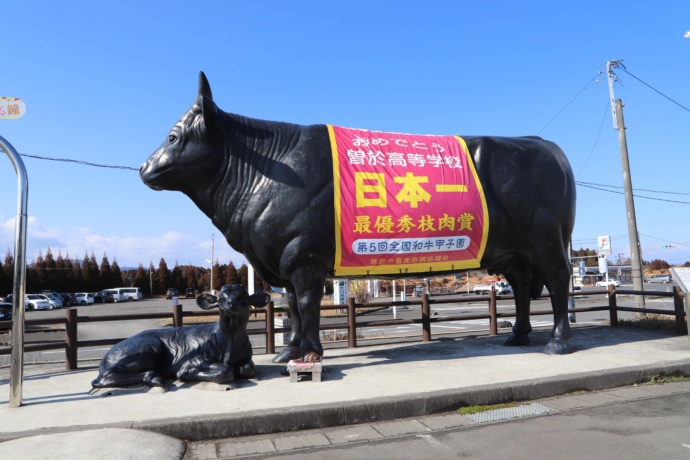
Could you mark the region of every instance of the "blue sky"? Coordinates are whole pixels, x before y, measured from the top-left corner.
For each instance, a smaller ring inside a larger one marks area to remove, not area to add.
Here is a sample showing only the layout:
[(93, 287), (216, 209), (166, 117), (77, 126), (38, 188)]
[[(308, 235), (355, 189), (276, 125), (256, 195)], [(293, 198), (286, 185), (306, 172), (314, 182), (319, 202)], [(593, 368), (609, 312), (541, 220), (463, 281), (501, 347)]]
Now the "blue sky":
[[(628, 72), (618, 69), (614, 96), (623, 100), (632, 179), (637, 194), (682, 203), (636, 198), (635, 204), (644, 260), (660, 258), (679, 265), (690, 259), (690, 195), (687, 158), (690, 148), (690, 38), (682, 37), (690, 27), (690, 2), (663, 1), (622, 7), (616, 2), (460, 1), (236, 2), (232, 1), (160, 2), (4, 2), (1, 46), (0, 96), (21, 97), (28, 111), (20, 120), (0, 120), (0, 134), (23, 154), (137, 168), (161, 144), (169, 129), (195, 100), (199, 70), (205, 71), (220, 109), (253, 117), (301, 124), (324, 123), (375, 130), (428, 134), (489, 135), (538, 135), (558, 143), (569, 158), (578, 182), (623, 187), (618, 136), (612, 125), (605, 65), (611, 59), (623, 60)], [(143, 185), (136, 170), (93, 167), (24, 157), (30, 183), (28, 261), (47, 249), (80, 258), (92, 251), (100, 262), (104, 252), (122, 266), (166, 262), (204, 266), (211, 255), (211, 235), (215, 233), (215, 257), (222, 263), (244, 261), (186, 196), (178, 192), (156, 192)], [(573, 246), (595, 248), (598, 235), (611, 235), (614, 254), (629, 252), (624, 195), (579, 186)], [(8, 159), (0, 161), (0, 254), (14, 247), (14, 220), (17, 210), (16, 175)], [(631, 74), (687, 108), (680, 107), (644, 85)], [(676, 249), (660, 249), (666, 244), (677, 244)]]

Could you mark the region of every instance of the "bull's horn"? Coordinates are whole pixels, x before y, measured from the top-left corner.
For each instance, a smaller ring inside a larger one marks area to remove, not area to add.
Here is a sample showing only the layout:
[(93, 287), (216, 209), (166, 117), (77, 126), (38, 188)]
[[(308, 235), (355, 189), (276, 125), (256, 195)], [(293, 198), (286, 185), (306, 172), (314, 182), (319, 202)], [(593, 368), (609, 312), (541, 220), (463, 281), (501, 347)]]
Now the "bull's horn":
[(203, 71), (200, 71), (199, 75), (198, 98), (200, 102), (201, 97), (205, 97), (209, 99), (213, 100), (213, 98), (211, 90), (210, 85)]

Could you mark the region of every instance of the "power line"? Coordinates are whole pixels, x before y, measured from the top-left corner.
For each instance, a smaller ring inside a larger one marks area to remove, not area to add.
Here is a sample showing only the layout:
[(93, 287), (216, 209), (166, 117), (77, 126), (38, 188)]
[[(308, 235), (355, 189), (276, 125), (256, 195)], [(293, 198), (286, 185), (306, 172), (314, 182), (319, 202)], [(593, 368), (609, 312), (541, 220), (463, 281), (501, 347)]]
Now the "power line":
[[(46, 157), (42, 156), (27, 154), (24, 153), (19, 155), (26, 157), (43, 160), (55, 161), (73, 163), (87, 166), (105, 168), (138, 171), (140, 169), (132, 167), (117, 165), (108, 165), (77, 160), (61, 158)], [(625, 194), (614, 190), (609, 190), (606, 188), (621, 188), (623, 187), (601, 184), (596, 184), (578, 181), (575, 181), (577, 185), (598, 190), (619, 194)], [(673, 200), (668, 200), (640, 195), (633, 195), (636, 197), (668, 202), (684, 204), (690, 204), (690, 202), (677, 201)], [(638, 190), (656, 193), (662, 193), (680, 195), (690, 195), (689, 193), (670, 192), (656, 191), (652, 190), (640, 189)]]
[[(639, 198), (643, 198), (652, 200), (666, 202), (684, 204), (690, 204), (690, 202), (679, 201), (675, 200), (670, 200), (652, 197), (642, 195), (634, 194), (632, 196)], [(580, 186), (617, 194), (623, 195), (626, 193), (613, 190), (610, 190), (603, 188), (590, 185), (576, 181), (576, 184)], [(611, 186), (606, 186), (609, 187)]]
[(577, 174), (576, 177), (580, 175), (586, 166), (594, 151), (599, 139), (610, 105), (610, 102), (607, 100), (606, 106), (603, 115), (597, 135), (591, 150), (585, 162), (580, 170)]
[(621, 63), (623, 62), (618, 61), (618, 65), (622, 68), (622, 70), (635, 79), (663, 97), (682, 108), (689, 112), (690, 112), (690, 108), (686, 107), (663, 93), (629, 72), (626, 67)]
[[(648, 192), (665, 194), (680, 195), (690, 196), (690, 193), (676, 192), (663, 191), (638, 188), (635, 190)], [(587, 185), (604, 187), (615, 188), (623, 188), (625, 187), (619, 186), (610, 185), (602, 184), (585, 182), (579, 181), (577, 185)]]
[(573, 96), (557, 114), (539, 131), (538, 130), (537, 135), (538, 135), (543, 131), (557, 118), (575, 101), (575, 99), (592, 85), (592, 83), (598, 81), (597, 78), (601, 73), (600, 71), (577, 93)]
[(127, 166), (112, 165), (108, 165), (77, 160), (61, 158), (46, 157), (22, 153), (20, 155), (24, 157), (37, 159), (44, 160), (63, 162), (74, 163), (86, 166), (105, 168), (118, 169), (139, 171), (139, 168), (135, 168)]

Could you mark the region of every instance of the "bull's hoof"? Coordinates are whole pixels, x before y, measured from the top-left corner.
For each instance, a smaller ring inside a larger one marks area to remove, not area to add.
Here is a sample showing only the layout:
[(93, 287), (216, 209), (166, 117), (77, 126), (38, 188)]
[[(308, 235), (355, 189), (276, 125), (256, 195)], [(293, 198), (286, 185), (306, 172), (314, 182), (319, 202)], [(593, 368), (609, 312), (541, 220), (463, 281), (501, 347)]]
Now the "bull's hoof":
[(507, 346), (529, 346), (530, 342), (529, 338), (527, 334), (518, 334), (514, 332), (505, 340), (504, 345)]
[(272, 360), (272, 362), (277, 363), (286, 363), (293, 359), (297, 359), (297, 353), (292, 349), (288, 347), (275, 356)]
[(317, 353), (313, 351), (310, 351), (300, 360), (306, 363), (321, 362), (322, 360), (322, 356)]
[(240, 368), (237, 376), (241, 378), (247, 379), (251, 379), (255, 377), (256, 377), (256, 372), (255, 368), (253, 364), (250, 363), (240, 367)]
[(555, 354), (559, 355), (568, 354), (572, 353), (574, 350), (568, 341), (557, 339), (553, 339), (546, 345), (543, 351), (546, 354)]

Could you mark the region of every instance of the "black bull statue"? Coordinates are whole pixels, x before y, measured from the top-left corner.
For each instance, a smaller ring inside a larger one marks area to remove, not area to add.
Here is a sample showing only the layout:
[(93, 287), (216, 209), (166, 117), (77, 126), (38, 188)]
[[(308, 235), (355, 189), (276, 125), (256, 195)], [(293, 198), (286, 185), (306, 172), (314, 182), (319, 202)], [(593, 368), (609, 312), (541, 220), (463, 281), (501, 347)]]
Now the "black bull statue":
[[(223, 233), (231, 247), (242, 253), (264, 281), (272, 285), (285, 287), (292, 318), (292, 328), (288, 347), (273, 359), (278, 363), (302, 356), (306, 361), (319, 360), (324, 352), (319, 338), (320, 306), (325, 280), (334, 275), (335, 240), (334, 231), (334, 180), (328, 128), (322, 124), (307, 126), (254, 119), (221, 111), (214, 102), (208, 80), (201, 72), (196, 101), (169, 132), (164, 142), (139, 169), (142, 181), (154, 190), (174, 190), (183, 192), (202, 210)], [(482, 137), (464, 137), (484, 191), (490, 224), (486, 246), (480, 267), (505, 276), (514, 289), (517, 317), (506, 345), (524, 345), (529, 343), (531, 294), (540, 292), (544, 285), (550, 293), (554, 317), (552, 336), (544, 351), (551, 354), (569, 353), (571, 333), (567, 315), (570, 269), (567, 247), (575, 220), (575, 181), (566, 157), (557, 145), (537, 137)], [(407, 276), (426, 277), (432, 273), (408, 273)]]

